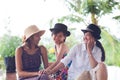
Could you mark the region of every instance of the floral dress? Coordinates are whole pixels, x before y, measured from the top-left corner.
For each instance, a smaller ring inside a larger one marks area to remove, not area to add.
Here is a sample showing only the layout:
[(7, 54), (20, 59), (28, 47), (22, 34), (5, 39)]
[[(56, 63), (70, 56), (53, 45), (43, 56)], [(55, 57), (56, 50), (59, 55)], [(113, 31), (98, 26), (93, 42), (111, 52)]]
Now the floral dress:
[[(71, 63), (72, 62), (70, 62), (67, 67), (64, 68), (57, 71), (54, 75), (54, 79), (57, 80), (67, 80), (68, 73), (68, 69)], [(64, 54), (62, 58), (63, 58), (68, 54)]]

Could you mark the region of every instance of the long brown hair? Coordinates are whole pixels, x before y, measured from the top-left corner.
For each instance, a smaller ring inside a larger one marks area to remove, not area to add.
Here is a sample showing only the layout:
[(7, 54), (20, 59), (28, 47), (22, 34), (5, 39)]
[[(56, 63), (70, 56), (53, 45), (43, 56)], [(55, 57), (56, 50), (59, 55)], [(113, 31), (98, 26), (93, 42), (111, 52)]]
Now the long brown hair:
[[(30, 50), (32, 46), (33, 45), (31, 45), (33, 41), (32, 42), (33, 38), (34, 35), (32, 35), (32, 36), (25, 41), (25, 42), (27, 46), (27, 48), (28, 46)], [(36, 49), (38, 46), (39, 45), (35, 45)]]

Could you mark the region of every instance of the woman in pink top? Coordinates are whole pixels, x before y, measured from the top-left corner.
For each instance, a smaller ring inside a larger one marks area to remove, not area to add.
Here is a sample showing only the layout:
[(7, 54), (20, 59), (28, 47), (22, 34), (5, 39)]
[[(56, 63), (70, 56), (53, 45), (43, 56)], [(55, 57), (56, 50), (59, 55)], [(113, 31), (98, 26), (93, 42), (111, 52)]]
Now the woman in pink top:
[[(67, 30), (67, 26), (64, 24), (60, 23), (56, 23), (54, 27), (55, 28), (50, 29), (50, 30), (52, 33), (52, 37), (55, 44), (55, 49), (56, 61), (47, 68), (47, 70), (50, 70), (54, 68), (60, 61), (62, 59), (67, 55), (68, 51), (69, 50), (67, 45), (66, 45), (65, 41), (68, 36), (70, 36), (70, 32)], [(60, 69), (54, 74), (54, 78), (57, 80), (67, 80), (67, 68), (62, 68), (64, 69)]]

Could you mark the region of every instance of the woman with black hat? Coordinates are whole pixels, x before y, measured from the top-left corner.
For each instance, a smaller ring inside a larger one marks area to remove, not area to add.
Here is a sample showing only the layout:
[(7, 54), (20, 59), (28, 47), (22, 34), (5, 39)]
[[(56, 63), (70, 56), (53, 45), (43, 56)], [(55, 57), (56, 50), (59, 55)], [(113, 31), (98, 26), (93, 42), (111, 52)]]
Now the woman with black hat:
[[(49, 70), (53, 69), (60, 61), (61, 59), (65, 57), (68, 52), (68, 50), (69, 50), (67, 45), (65, 43), (66, 38), (69, 36), (70, 36), (70, 32), (67, 30), (67, 26), (64, 24), (60, 23), (56, 23), (54, 27), (55, 28), (50, 29), (50, 30), (52, 33), (52, 37), (55, 44), (55, 49), (56, 61), (47, 68), (46, 71)], [(67, 68), (65, 68), (60, 70), (59, 70), (55, 73), (54, 78), (57, 80), (67, 80)]]
[(52, 69), (46, 72), (49, 74), (55, 73), (58, 69), (65, 67), (70, 61), (72, 61), (71, 65), (68, 71), (68, 79), (66, 80), (107, 80), (107, 70), (105, 64), (103, 62), (105, 59), (105, 53), (104, 49), (102, 45), (99, 41), (101, 32), (100, 28), (96, 25), (92, 24), (90, 24), (86, 29), (82, 30), (84, 34), (84, 39), (83, 37), (84, 43), (81, 43), (76, 45), (69, 51), (67, 56), (63, 59), (62, 59), (60, 63)]

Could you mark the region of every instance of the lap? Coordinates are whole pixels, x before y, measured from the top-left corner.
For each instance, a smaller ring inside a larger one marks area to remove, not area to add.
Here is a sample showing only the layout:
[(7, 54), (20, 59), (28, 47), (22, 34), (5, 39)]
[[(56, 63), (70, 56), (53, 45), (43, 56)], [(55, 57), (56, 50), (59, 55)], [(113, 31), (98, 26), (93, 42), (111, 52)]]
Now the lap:
[(49, 80), (49, 78), (47, 74), (42, 74), (41, 76), (37, 76), (25, 78), (21, 78), (18, 80)]
[[(106, 66), (102, 61), (101, 63), (97, 63), (99, 64), (94, 68), (89, 71), (85, 71), (76, 79), (79, 80), (97, 80), (97, 78), (96, 74), (98, 74), (101, 69), (105, 70), (105, 66)], [(100, 75), (100, 77), (101, 77), (101, 76)]]

